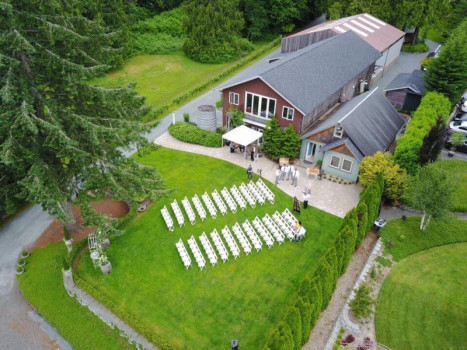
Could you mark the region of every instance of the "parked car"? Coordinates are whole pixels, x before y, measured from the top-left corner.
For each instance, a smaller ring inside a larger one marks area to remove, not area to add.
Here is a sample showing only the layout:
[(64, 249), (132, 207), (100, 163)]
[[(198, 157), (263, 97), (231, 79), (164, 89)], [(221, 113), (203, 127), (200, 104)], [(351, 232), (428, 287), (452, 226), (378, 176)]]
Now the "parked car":
[(460, 108), (462, 112), (467, 112), (467, 100), (465, 100), (462, 104)]
[(467, 113), (459, 112), (458, 114), (457, 112), (453, 119), (453, 121), (467, 121)]
[(449, 123), (449, 129), (450, 133), (455, 132), (459, 132), (465, 135), (467, 135), (467, 121), (453, 121)]

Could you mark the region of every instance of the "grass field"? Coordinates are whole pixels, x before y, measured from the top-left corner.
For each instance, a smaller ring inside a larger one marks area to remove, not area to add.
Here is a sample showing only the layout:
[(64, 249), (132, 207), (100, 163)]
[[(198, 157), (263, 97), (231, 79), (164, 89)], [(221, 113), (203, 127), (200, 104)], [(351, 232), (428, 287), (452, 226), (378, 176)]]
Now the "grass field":
[[(434, 247), (452, 243), (467, 242), (467, 222), (453, 217), (448, 217), (441, 220), (433, 220), (425, 231), (420, 231), (419, 228), (421, 217), (408, 217), (405, 221), (401, 219), (393, 220), (389, 221), (385, 227), (379, 232), (386, 244), (391, 241), (393, 246), (384, 248), (386, 252), (392, 255), (396, 262), (414, 253)], [(401, 240), (399, 236), (404, 235), (405, 239)]]
[(127, 340), (119, 336), (117, 331), (113, 330), (100, 320), (86, 308), (80, 305), (76, 300), (69, 297), (64, 289), (61, 270), (63, 265), (63, 258), (67, 252), (64, 243), (51, 243), (46, 247), (35, 250), (27, 259), (26, 272), (18, 278), (20, 290), (27, 301), (76, 349), (132, 349)]
[[(147, 98), (147, 103), (156, 109), (171, 103), (176, 98), (209, 80), (237, 63), (241, 59), (226, 63), (220, 64), (204, 64), (196, 62), (188, 58), (181, 52), (168, 55), (144, 55), (133, 57), (120, 69), (110, 72), (104, 77), (91, 81), (92, 84), (108, 87), (126, 84), (132, 82), (137, 82), (136, 89), (139, 94)], [(266, 41), (262, 41), (255, 44), (255, 50), (251, 55), (260, 50), (270, 43)], [(213, 86), (209, 86), (198, 94), (199, 96)]]
[(454, 182), (456, 188), (454, 204), (452, 210), (459, 212), (467, 212), (467, 162), (462, 160), (438, 160), (436, 163), (438, 167), (446, 171)]
[(167, 230), (160, 213), (161, 207), (175, 198), (179, 201), (186, 196), (199, 195), (246, 181), (246, 169), (211, 158), (162, 148), (138, 160), (144, 164), (157, 166), (161, 174), (167, 181), (168, 187), (174, 189), (170, 196), (154, 204), (133, 223), (126, 228), (124, 235), (114, 238), (108, 253), (114, 269), (110, 275), (105, 275), (94, 269), (87, 253), (79, 264), (77, 283), (109, 307), (116, 313), (161, 348), (190, 349), (229, 349), (231, 339), (238, 339), (243, 349), (257, 349), (262, 348), (270, 331), (283, 316), (285, 309), (293, 300), (303, 277), (314, 268), (314, 264), (327, 248), (336, 234), (342, 219), (313, 208), (302, 211), (300, 219), (307, 230), (307, 237), (299, 242), (288, 242), (246, 256), (242, 254), (236, 261), (231, 257), (229, 261), (200, 271), (192, 257), (194, 267), (186, 272), (175, 248), (175, 242), (181, 238), (185, 241), (193, 234), (197, 239), (203, 232), (210, 233), (215, 227), (219, 232), (225, 225), (229, 225), (279, 210), (292, 206), (292, 199), (274, 186), (269, 185), (276, 195), (275, 205), (268, 203), (255, 209), (249, 207), (245, 210), (197, 223), (193, 226), (189, 224), (172, 232)]
[(384, 282), (377, 303), (375, 324), (377, 337), (377, 341), (393, 349), (403, 350), (407, 349), (465, 349), (465, 331), (467, 327), (467, 271), (465, 260), (467, 253), (467, 243), (458, 243), (430, 249), (413, 255), (399, 262)]

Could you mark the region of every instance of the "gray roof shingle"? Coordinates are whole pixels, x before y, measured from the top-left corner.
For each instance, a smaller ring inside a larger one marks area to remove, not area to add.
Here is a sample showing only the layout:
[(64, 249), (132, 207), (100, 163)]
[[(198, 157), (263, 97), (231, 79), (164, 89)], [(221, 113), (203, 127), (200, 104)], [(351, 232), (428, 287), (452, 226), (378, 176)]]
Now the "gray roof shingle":
[(291, 53), (279, 54), (280, 59), (270, 63), (266, 61), (255, 67), (255, 71), (239, 75), (222, 86), (221, 90), (259, 77), (289, 101), (302, 112), (306, 114), (313, 110), (357, 75), (366, 69), (380, 57), (381, 53), (368, 44), (353, 32), (349, 31), (341, 35), (335, 36), (316, 43), (305, 48)]
[(420, 70), (415, 70), (411, 73), (401, 73), (394, 78), (392, 82), (383, 90), (386, 91), (396, 90), (408, 88), (414, 93), (419, 95), (423, 95), (425, 88), (425, 80), (423, 79), (424, 71)]

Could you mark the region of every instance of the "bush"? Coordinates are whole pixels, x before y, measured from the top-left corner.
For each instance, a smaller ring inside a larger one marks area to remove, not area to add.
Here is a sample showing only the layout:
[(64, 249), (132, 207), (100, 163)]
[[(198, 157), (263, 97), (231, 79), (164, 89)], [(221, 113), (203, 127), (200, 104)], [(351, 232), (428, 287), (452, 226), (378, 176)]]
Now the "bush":
[(430, 65), (434, 58), (435, 57), (429, 57), (424, 59), (420, 61), (421, 65), (421, 69), (424, 70), (428, 70)]
[(301, 327), (302, 335), (301, 344), (305, 344), (308, 341), (311, 328), (311, 317), (312, 309), (310, 303), (305, 299), (301, 297), (297, 298), (295, 303), (294, 306), (299, 310), (301, 323)]
[(130, 206), (130, 209), (128, 213), (124, 216), (118, 219), (116, 219), (112, 222), (112, 226), (116, 229), (121, 229), (131, 222), (137, 216), (138, 212), (138, 203), (135, 201), (133, 201)]
[(302, 330), (300, 314), (299, 310), (295, 307), (291, 306), (287, 311), (284, 318), (285, 323), (290, 327), (294, 344), (294, 349), (301, 350), (302, 340)]
[(370, 295), (371, 291), (372, 291), (368, 284), (362, 283), (359, 288), (355, 293), (355, 297), (349, 304), (350, 307), (354, 316), (358, 319), (366, 318), (371, 314), (372, 310), (372, 306), (374, 302)]
[(414, 45), (410, 44), (405, 44), (402, 46), (402, 50), (403, 52), (416, 53), (426, 52), (430, 49), (429, 48), (428, 44), (424, 43), (418, 43)]
[(183, 116), (184, 122), (188, 123), (190, 120), (190, 114), (188, 113), (184, 113)]
[(169, 131), (172, 136), (181, 141), (194, 144), (197, 144), (209, 147), (222, 147), (222, 137), (220, 134), (207, 131), (188, 123), (178, 122), (169, 126)]

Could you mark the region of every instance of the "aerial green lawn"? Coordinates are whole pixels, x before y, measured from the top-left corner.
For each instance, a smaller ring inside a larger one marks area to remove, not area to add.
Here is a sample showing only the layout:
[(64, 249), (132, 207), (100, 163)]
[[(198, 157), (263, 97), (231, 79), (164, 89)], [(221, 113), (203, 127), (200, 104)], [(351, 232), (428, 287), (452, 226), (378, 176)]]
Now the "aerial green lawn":
[(462, 160), (438, 160), (435, 164), (440, 168), (447, 172), (455, 184), (456, 190), (454, 196), (455, 197), (452, 210), (459, 212), (467, 212), (467, 162)]
[(175, 198), (180, 202), (185, 196), (200, 195), (247, 181), (246, 169), (213, 158), (161, 148), (138, 159), (141, 163), (157, 167), (170, 188), (175, 189), (169, 196), (155, 203), (126, 228), (123, 235), (112, 239), (108, 254), (114, 268), (110, 275), (104, 275), (93, 267), (88, 253), (84, 255), (77, 268), (77, 284), (88, 291), (160, 348), (189, 349), (229, 349), (231, 339), (239, 339), (242, 349), (259, 349), (263, 347), (270, 331), (283, 316), (286, 308), (294, 300), (299, 284), (307, 273), (313, 270), (315, 263), (331, 243), (341, 222), (340, 218), (311, 207), (300, 214), (300, 219), (307, 230), (307, 236), (300, 242), (285, 242), (281, 245), (275, 244), (270, 250), (264, 245), (262, 251), (254, 252), (247, 256), (243, 252), (237, 260), (232, 257), (226, 262), (200, 270), (192, 256), (192, 267), (186, 271), (174, 245), (181, 237), (189, 251), (187, 239), (193, 236), (197, 238), (205, 231), (208, 235), (214, 229), (221, 230), (226, 224), (231, 228), (235, 223), (283, 210), (287, 207), (292, 210), (292, 198), (265, 181), (276, 196), (275, 204), (268, 203), (233, 214), (229, 211), (225, 216), (219, 215), (216, 220), (209, 217), (203, 223), (198, 219), (194, 226), (188, 222), (180, 229), (176, 223), (174, 232), (168, 231), (159, 210), (166, 204), (172, 213), (169, 203)]
[(63, 243), (52, 243), (45, 247), (35, 250), (27, 259), (26, 272), (18, 277), (19, 287), (26, 300), (76, 349), (133, 349), (126, 339), (120, 337), (117, 331), (112, 329), (99, 319), (87, 308), (79, 304), (77, 300), (68, 296), (63, 285), (62, 273), (63, 259), (67, 251)]
[[(243, 58), (230, 62), (221, 64), (204, 64), (196, 62), (188, 58), (182, 52), (178, 52), (168, 55), (143, 55), (134, 57), (128, 60), (122, 68), (110, 72), (104, 77), (90, 81), (94, 85), (109, 87), (126, 84), (132, 82), (137, 83), (136, 90), (139, 94), (147, 98), (147, 103), (156, 109), (168, 104), (170, 105), (174, 99), (210, 80), (237, 63)], [(262, 41), (255, 44), (255, 51), (249, 54), (252, 55), (257, 51), (262, 49), (270, 43), (266, 41)], [(199, 95), (209, 90), (210, 86), (196, 94)]]
[(407, 349), (458, 349), (465, 348), (465, 333), (467, 326), (467, 267), (465, 260), (467, 253), (467, 243), (460, 243), (429, 249), (410, 256), (399, 262), (383, 283), (376, 309), (375, 325), (376, 329), (377, 341), (393, 349), (403, 350)]
[[(466, 220), (461, 220), (454, 217), (449, 217), (438, 220), (432, 220), (428, 227), (424, 232), (419, 229), (421, 217), (408, 217), (405, 221), (401, 219), (390, 220), (380, 232), (382, 238), (386, 245), (385, 251), (393, 256), (394, 260), (398, 261), (414, 253), (434, 247), (452, 243), (467, 242), (467, 224)], [(401, 241), (401, 234), (406, 238)]]

